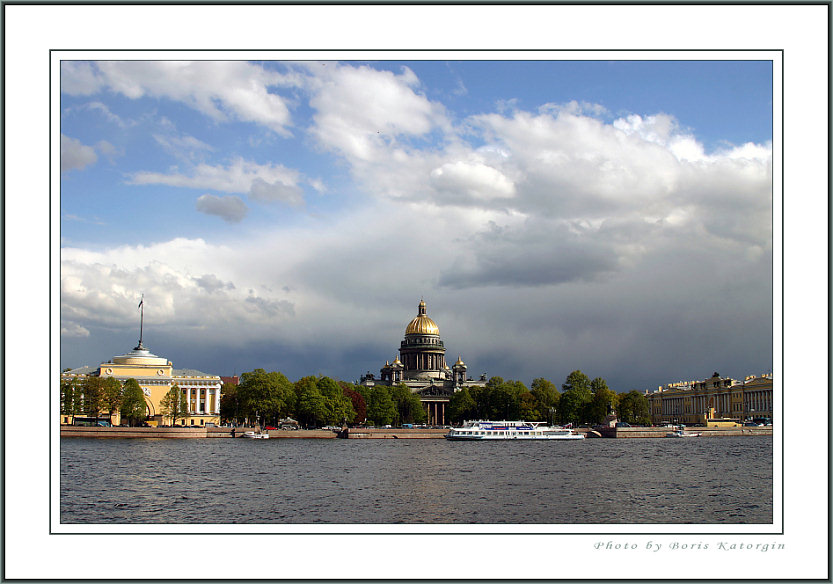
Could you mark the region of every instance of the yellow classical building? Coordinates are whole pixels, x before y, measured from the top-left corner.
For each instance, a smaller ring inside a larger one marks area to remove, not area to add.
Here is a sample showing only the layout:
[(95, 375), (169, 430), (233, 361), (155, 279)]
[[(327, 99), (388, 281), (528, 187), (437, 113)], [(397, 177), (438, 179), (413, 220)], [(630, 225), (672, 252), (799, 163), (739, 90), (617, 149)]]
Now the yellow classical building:
[(657, 391), (646, 394), (650, 405), (652, 423), (699, 424), (717, 426), (738, 425), (748, 420), (771, 422), (773, 417), (773, 379), (771, 373), (758, 376), (751, 375), (740, 381), (730, 378), (722, 378), (716, 371), (711, 378), (701, 381), (692, 381), (673, 383), (659, 387)]
[[(185, 396), (188, 407), (183, 417), (177, 417), (176, 426), (194, 426), (219, 425), (221, 389), (222, 383), (219, 376), (188, 369), (180, 370), (174, 369), (171, 361), (153, 354), (143, 346), (140, 339), (139, 345), (128, 353), (113, 357), (110, 361), (100, 364), (97, 368), (83, 367), (63, 372), (61, 376), (61, 382), (73, 380), (82, 381), (88, 377), (96, 376), (101, 378), (114, 377), (122, 384), (129, 379), (135, 379), (144, 393), (147, 411), (147, 424), (152, 425), (172, 425), (172, 419), (163, 415), (160, 402), (175, 384)], [(78, 423), (80, 416), (60, 413), (60, 424), (69, 424)], [(114, 426), (121, 423), (120, 417), (117, 412), (110, 421)], [(105, 412), (101, 412), (105, 420), (110, 419)]]

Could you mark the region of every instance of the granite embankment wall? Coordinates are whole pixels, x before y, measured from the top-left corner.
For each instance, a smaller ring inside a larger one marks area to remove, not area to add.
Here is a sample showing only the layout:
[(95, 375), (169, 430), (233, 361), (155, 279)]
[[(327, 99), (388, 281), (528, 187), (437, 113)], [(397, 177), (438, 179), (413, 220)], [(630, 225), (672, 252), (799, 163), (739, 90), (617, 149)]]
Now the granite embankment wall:
[[(672, 428), (662, 427), (628, 427), (624, 428), (596, 428), (595, 432), (599, 433), (604, 438), (664, 438), (668, 432), (672, 431)], [(685, 431), (700, 433), (704, 438), (711, 437), (764, 435), (772, 435), (772, 426), (767, 427), (710, 428), (700, 427), (688, 427)], [(594, 437), (591, 433), (587, 438)], [(581, 430), (588, 432), (593, 432), (589, 430)]]
[[(61, 426), (61, 437), (126, 438), (231, 438), (231, 428), (224, 427), (208, 428), (175, 427), (163, 428), (91, 427), (70, 426)], [(351, 428), (348, 433), (348, 439), (441, 439), (449, 431), (445, 429), (418, 428), (410, 429)], [(579, 433), (585, 433), (588, 438), (598, 437), (623, 439), (634, 438), (664, 438), (670, 428), (630, 427), (628, 428), (598, 428), (594, 430), (581, 428), (575, 430)], [(772, 426), (764, 427), (719, 428), (688, 428), (689, 431), (701, 433), (703, 438), (710, 437), (767, 435), (772, 435)], [(270, 430), (269, 434), (271, 439), (333, 439), (337, 437), (337, 432), (330, 430)], [(239, 439), (243, 433), (254, 428), (236, 427), (234, 436)]]
[[(222, 427), (193, 428), (189, 427), (165, 427), (161, 428), (143, 427), (93, 427), (71, 426), (61, 426), (61, 437), (127, 438), (232, 438), (232, 428)], [(268, 432), (271, 438), (336, 438), (336, 432), (329, 430), (272, 430)], [(247, 431), (253, 431), (255, 428), (245, 427), (235, 427), (235, 438), (239, 438)]]

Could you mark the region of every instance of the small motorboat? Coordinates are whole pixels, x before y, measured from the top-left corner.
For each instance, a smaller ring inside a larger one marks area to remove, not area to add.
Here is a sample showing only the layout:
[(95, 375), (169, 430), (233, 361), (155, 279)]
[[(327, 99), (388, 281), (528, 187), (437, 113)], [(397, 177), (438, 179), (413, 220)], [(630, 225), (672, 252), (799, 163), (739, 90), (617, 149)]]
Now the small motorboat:
[(242, 436), (243, 438), (256, 439), (269, 439), (269, 435), (268, 432), (264, 432), (246, 431)]
[(685, 431), (684, 426), (680, 426), (675, 430), (671, 432), (666, 433), (666, 437), (677, 438), (683, 438), (700, 437), (702, 433), (696, 432), (691, 432)]

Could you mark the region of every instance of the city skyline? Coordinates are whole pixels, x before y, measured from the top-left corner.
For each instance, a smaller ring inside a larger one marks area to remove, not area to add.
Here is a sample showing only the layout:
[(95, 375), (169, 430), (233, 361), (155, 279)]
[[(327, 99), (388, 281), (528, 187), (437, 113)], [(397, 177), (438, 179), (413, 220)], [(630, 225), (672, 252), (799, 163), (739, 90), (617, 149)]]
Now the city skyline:
[(316, 373), (351, 381), (391, 359), (422, 297), (451, 356), (462, 355), (473, 377), (485, 373), (525, 381), (544, 376), (559, 385), (572, 369), (607, 379), (615, 391), (652, 388), (672, 381), (707, 378), (714, 371), (737, 378), (772, 372), (772, 69), (767, 61), (306, 61), (96, 62), (64, 61), (61, 74), (61, 367), (92, 366), (130, 349), (138, 337), (138, 298), (145, 296), (144, 345), (178, 365), (225, 376), (262, 367), (295, 378)]

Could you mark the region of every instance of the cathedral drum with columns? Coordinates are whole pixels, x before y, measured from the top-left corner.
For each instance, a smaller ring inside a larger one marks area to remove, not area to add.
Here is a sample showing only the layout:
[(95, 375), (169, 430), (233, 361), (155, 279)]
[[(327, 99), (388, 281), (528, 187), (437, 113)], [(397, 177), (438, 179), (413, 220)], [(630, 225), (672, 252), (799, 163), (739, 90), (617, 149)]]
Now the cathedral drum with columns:
[(392, 363), (388, 360), (380, 370), (381, 376), (378, 380), (370, 371), (361, 378), (360, 384), (365, 386), (382, 385), (388, 386), (402, 384), (418, 395), (428, 415), (428, 424), (433, 425), (446, 425), (446, 409), (452, 394), (466, 386), (481, 386), (486, 384), (485, 374), (477, 381), (467, 378), (467, 366), (459, 356), (452, 368), (447, 365), (445, 357), (446, 349), (440, 337), (439, 326), (427, 315), (425, 301), (421, 300), (418, 306), (418, 314), (406, 327), (404, 340), (400, 342), (399, 354)]

